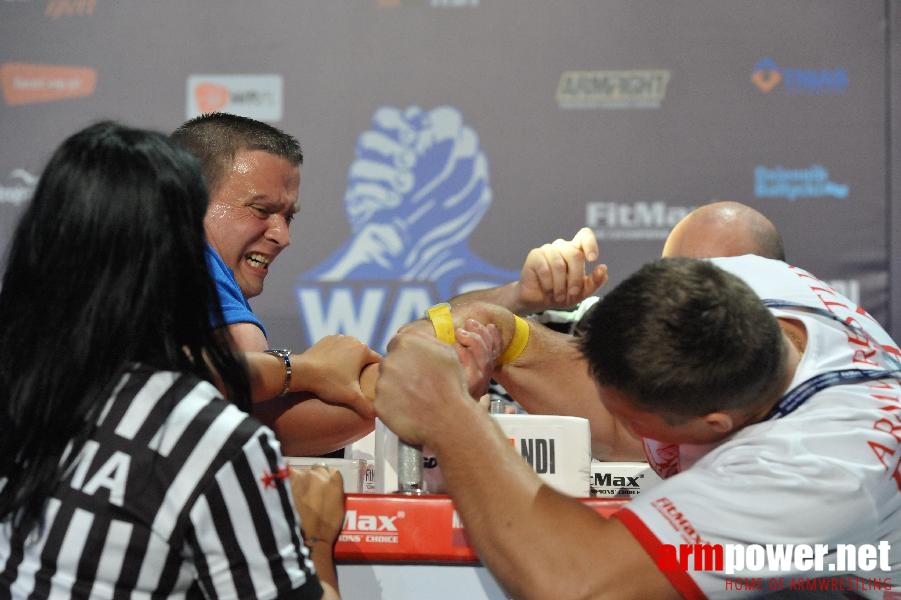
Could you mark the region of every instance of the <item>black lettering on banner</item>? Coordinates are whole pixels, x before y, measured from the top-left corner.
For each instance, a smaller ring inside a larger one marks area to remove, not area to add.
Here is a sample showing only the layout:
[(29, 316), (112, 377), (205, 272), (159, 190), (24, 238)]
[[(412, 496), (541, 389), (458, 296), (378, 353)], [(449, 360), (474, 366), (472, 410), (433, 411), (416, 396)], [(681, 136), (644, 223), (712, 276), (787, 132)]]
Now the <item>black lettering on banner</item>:
[(532, 438), (521, 438), (520, 443), (521, 455), (538, 474), (556, 474), (555, 442), (554, 439)]

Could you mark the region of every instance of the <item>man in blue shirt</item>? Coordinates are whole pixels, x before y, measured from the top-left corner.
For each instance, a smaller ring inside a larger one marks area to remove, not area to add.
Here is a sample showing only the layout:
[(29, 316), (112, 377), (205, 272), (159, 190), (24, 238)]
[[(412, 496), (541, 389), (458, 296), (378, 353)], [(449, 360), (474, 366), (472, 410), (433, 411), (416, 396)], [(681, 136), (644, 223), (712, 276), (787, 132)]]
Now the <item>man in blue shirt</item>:
[[(266, 351), (269, 347), (265, 329), (247, 301), (261, 293), (270, 264), (291, 243), (289, 227), (299, 207), (300, 167), (304, 156), (296, 138), (260, 121), (229, 114), (214, 113), (194, 118), (177, 129), (171, 136), (199, 158), (211, 199), (204, 222), (207, 239), (210, 269), (219, 291), (225, 322), (217, 325), (227, 328), (237, 348), (244, 351)], [(275, 430), (287, 455), (309, 456), (330, 453), (366, 435), (374, 426), (371, 398), (379, 355), (352, 337), (335, 335), (324, 338), (304, 353), (286, 356), (286, 389), (290, 376), (308, 382), (307, 394), (286, 394), (255, 405), (254, 414)], [(361, 388), (361, 376), (367, 391)]]

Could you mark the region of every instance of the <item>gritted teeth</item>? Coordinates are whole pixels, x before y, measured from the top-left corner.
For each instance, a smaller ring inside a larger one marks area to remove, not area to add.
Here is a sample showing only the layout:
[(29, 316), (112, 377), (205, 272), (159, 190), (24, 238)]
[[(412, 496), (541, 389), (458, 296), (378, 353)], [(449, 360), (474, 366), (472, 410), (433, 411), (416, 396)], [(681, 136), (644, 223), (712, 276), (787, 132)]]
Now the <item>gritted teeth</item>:
[(246, 259), (255, 266), (267, 269), (272, 260), (260, 254), (252, 253), (245, 256)]

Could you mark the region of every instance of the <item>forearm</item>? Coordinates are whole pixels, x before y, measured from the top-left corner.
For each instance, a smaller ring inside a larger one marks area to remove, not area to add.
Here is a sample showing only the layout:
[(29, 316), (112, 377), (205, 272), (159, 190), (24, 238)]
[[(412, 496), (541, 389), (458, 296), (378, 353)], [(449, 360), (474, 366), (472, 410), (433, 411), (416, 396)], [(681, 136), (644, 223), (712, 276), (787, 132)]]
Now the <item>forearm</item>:
[[(673, 592), (650, 558), (618, 521), (607, 521), (576, 500), (557, 493), (544, 484), (512, 446), (495, 421), (467, 394), (465, 377), (452, 349), (425, 332), (410, 330), (396, 335), (383, 364), (375, 406), (380, 417), (402, 440), (430, 447), (436, 454), (447, 487), (478, 556), (514, 598), (597, 598), (607, 594), (612, 598), (671, 598)], [(420, 373), (420, 377), (410, 378), (410, 372)]]
[(289, 480), (294, 502), (300, 521), (303, 539), (324, 591), (323, 598), (331, 600), (338, 598), (338, 581), (333, 558), (334, 544), (338, 537), (345, 514), (344, 503), (343, 479), (339, 471), (327, 467), (316, 466), (302, 470), (289, 469)]
[(359, 382), (362, 392), (367, 399), (374, 402), (375, 396), (375, 389), (378, 378), (380, 366), (379, 363), (372, 363), (365, 366), (361, 372)]
[(324, 582), (321, 582), (323, 587), (324, 593), (321, 600), (340, 600), (341, 597), (338, 590), (337, 586), (333, 586)]
[[(644, 453), (640, 441), (622, 427), (605, 408), (599, 399), (593, 378), (573, 336), (557, 332), (526, 318), (529, 329), (528, 341), (520, 355), (507, 365), (497, 365), (493, 376), (528, 413), (579, 416), (589, 420), (592, 437), (592, 455), (601, 460), (644, 460)], [(481, 302), (473, 302), (454, 307), (452, 313), (454, 324), (459, 327), (469, 317), (485, 324), (493, 324), (499, 332), (502, 348), (507, 348), (513, 340), (516, 328), (513, 312), (499, 306)], [(431, 327), (426, 322), (417, 326), (431, 331)]]
[[(245, 352), (244, 356), (248, 369), (251, 387), (251, 398), (254, 403), (259, 403), (280, 396), (284, 388), (285, 374), (284, 361), (279, 357), (261, 352)], [(295, 377), (292, 372), (292, 384), (294, 384), (294, 391), (300, 391), (299, 387), (300, 377)]]
[(530, 323), (529, 342), (522, 354), (513, 362), (496, 370), (493, 376), (528, 413), (576, 416), (588, 419), (591, 428), (593, 457), (602, 460), (645, 460), (641, 442), (621, 426), (605, 408), (598, 396), (594, 381), (590, 375), (587, 364), (572, 336), (556, 332), (536, 323)]
[(254, 416), (274, 430), (281, 444), (283, 454), (290, 456), (318, 456), (332, 452), (358, 440), (374, 430), (374, 418), (363, 417), (351, 409), (343, 406), (328, 404), (318, 399), (300, 394), (291, 395), (256, 404), (254, 408)]
[[(246, 353), (254, 394), (253, 415), (274, 430), (282, 446), (283, 454), (290, 456), (316, 456), (332, 452), (358, 440), (374, 430), (374, 417), (362, 414), (346, 406), (327, 403), (307, 392), (295, 391), (280, 397), (283, 388), (285, 371), (283, 361), (277, 357), (261, 353)], [(375, 395), (375, 385), (378, 375), (379, 363), (371, 363), (364, 368), (360, 375), (360, 386), (364, 395), (371, 402)], [(302, 390), (305, 386), (302, 375), (292, 374), (291, 390)]]
[(333, 557), (333, 546), (325, 540), (317, 539), (309, 543), (310, 557), (315, 567), (317, 575), (324, 589), (323, 600), (329, 599), (340, 598), (339, 590), (338, 579)]
[[(315, 371), (306, 364), (302, 354), (290, 354), (291, 374), (288, 387), (289, 392), (282, 397), (286, 380), (286, 369), (284, 360), (277, 356), (260, 352), (245, 352), (244, 356), (247, 363), (251, 386), (251, 399), (257, 405), (266, 403), (272, 406), (281, 405), (285, 408), (289, 406), (315, 397), (312, 391), (316, 386), (321, 385)], [(254, 406), (254, 414), (260, 406)]]
[[(261, 352), (243, 352), (248, 369), (251, 386), (252, 400), (256, 402), (262, 402), (279, 396), (284, 388), (285, 374), (284, 362), (281, 358)], [(309, 393), (325, 384), (315, 370), (308, 365), (303, 354), (291, 353), (292, 373), (289, 389), (291, 393)], [(374, 398), (375, 383), (378, 372), (378, 363), (371, 363), (363, 367), (360, 377), (360, 386), (363, 393), (370, 401)]]
[(486, 302), (504, 307), (514, 313), (521, 314), (527, 307), (523, 306), (519, 298), (519, 282), (512, 282), (505, 285), (467, 292), (454, 297), (449, 302), (453, 308), (474, 302)]
[(510, 595), (517, 598), (575, 598), (598, 597), (612, 575), (599, 573), (604, 565), (605, 534), (612, 525), (578, 502), (552, 490), (540, 480), (516, 452), (512, 451), (507, 440), (495, 423), (475, 406), (467, 406), (439, 438), (432, 440), (448, 490), (461, 517), (469, 540), (475, 548), (481, 561), (487, 566)]
[[(531, 320), (524, 319), (529, 328), (528, 341), (518, 357), (507, 365), (498, 365), (492, 376), (531, 414), (544, 414), (578, 416), (588, 419), (591, 427), (593, 456), (602, 460), (644, 460), (644, 454), (640, 441), (623, 428), (605, 408), (599, 399), (593, 378), (573, 336), (557, 332)], [(486, 324), (494, 324), (500, 334), (502, 348), (507, 348), (512, 342), (516, 328), (514, 317), (511, 312), (498, 306), (482, 303), (472, 303), (453, 309), (454, 324), (461, 324), (464, 319), (471, 318)]]

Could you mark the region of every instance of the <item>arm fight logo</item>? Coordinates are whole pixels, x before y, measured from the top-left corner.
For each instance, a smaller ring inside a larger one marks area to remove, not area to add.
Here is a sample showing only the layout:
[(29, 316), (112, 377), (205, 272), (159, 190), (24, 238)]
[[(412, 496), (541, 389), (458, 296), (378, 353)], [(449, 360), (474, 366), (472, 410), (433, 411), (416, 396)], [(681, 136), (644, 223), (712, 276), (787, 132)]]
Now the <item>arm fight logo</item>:
[(398, 327), (422, 316), (430, 305), (466, 291), (507, 283), (519, 278), (518, 272), (498, 268), (474, 254), (469, 247), (469, 237), (492, 203), (488, 164), (475, 132), (464, 124), (460, 111), (447, 106), (425, 111), (416, 106), (403, 109), (383, 106), (374, 113), (370, 129), (358, 137), (355, 159), (350, 167), (344, 205), (353, 234), (327, 260), (301, 275), (296, 289), (301, 322), (311, 345), (322, 336), (337, 332), (353, 335), (376, 349), (383, 349)]

